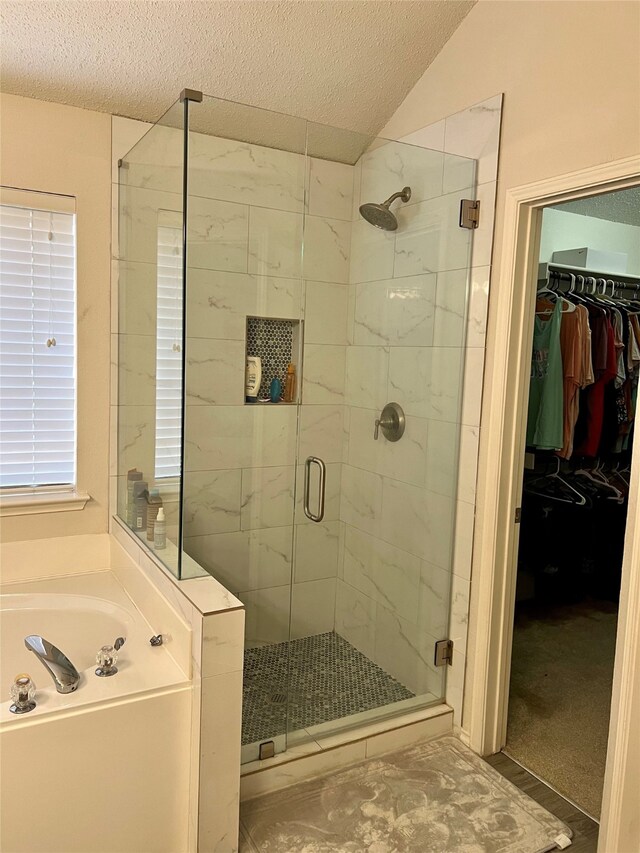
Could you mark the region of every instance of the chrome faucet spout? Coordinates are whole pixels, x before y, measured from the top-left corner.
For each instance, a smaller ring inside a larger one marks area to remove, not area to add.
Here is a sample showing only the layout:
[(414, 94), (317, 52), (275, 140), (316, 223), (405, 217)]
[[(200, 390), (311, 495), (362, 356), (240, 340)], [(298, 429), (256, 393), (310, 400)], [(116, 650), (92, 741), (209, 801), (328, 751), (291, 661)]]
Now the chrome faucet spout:
[(50, 674), (58, 692), (63, 694), (74, 692), (78, 687), (80, 675), (69, 659), (54, 645), (39, 635), (29, 635), (24, 640), (27, 650), (33, 652)]

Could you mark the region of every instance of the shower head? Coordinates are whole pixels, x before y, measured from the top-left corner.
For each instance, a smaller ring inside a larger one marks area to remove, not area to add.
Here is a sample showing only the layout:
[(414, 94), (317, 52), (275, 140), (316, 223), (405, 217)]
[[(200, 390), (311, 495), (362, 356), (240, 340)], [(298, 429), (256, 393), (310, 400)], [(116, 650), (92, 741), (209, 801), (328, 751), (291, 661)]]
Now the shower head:
[(389, 209), (392, 202), (399, 198), (404, 202), (408, 202), (411, 197), (411, 187), (404, 187), (402, 191), (394, 193), (385, 201), (381, 204), (375, 203), (367, 203), (360, 206), (359, 211), (362, 217), (368, 222), (376, 227), (386, 231), (393, 231), (397, 229), (398, 225), (396, 217)]

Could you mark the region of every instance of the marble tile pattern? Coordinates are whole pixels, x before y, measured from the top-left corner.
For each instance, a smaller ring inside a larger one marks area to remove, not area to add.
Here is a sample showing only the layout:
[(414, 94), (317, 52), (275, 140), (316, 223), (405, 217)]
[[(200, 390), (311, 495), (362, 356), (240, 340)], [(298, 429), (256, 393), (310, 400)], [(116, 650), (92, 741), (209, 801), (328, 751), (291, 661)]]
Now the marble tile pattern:
[(241, 805), (241, 822), (246, 841), (241, 850), (254, 850), (260, 853), (424, 853), (535, 853), (554, 848), (556, 838), (562, 834), (569, 840), (572, 834), (569, 827), (514, 786), (454, 737), (449, 736), (369, 760), (320, 779), (296, 784), (284, 790), (246, 801)]
[[(336, 630), (416, 693), (427, 689), (440, 696), (444, 688), (442, 674), (432, 667), (434, 641), (455, 634), (456, 674), (449, 673), (446, 698), (454, 704), (456, 725), (460, 725), (465, 659), (481, 398), (486, 330), (501, 101), (499, 96), (415, 132), (399, 142), (377, 143), (360, 159), (355, 171), (345, 386), (345, 439), (340, 516), (345, 529), (341, 539), (336, 606)], [(406, 184), (413, 188), (410, 203), (394, 203), (399, 229), (389, 234), (371, 227), (358, 216), (358, 203), (381, 201)], [(396, 445), (373, 437), (373, 425), (384, 403), (398, 401), (406, 414), (406, 433)], [(481, 203), (481, 226), (473, 233), (458, 227), (459, 199), (476, 194)]]

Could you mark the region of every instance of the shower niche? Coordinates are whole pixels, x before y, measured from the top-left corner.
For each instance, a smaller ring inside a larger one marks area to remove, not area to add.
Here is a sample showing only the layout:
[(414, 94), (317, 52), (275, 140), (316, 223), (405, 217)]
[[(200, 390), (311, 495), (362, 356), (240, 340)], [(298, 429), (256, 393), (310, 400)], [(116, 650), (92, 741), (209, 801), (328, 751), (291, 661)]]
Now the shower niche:
[[(303, 321), (295, 319), (288, 319), (254, 316), (248, 316), (246, 320), (246, 358), (259, 357), (261, 365), (261, 380), (258, 394), (257, 405), (296, 405), (300, 400), (300, 368), (303, 340)], [(286, 394), (288, 366), (293, 365), (294, 377), (293, 394)], [(271, 398), (271, 387), (274, 379), (280, 383), (280, 399), (275, 403)]]

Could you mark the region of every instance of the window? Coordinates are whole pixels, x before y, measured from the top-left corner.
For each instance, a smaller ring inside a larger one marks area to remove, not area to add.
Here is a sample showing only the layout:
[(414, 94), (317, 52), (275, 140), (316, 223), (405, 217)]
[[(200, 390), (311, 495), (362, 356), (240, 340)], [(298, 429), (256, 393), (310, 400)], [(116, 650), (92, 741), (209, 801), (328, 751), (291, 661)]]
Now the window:
[(75, 217), (73, 199), (4, 189), (0, 206), (0, 487), (17, 491), (45, 487), (74, 488), (76, 479), (76, 332)]
[(157, 313), (156, 364), (156, 418), (155, 473), (156, 479), (179, 477), (181, 473), (182, 380), (182, 231), (179, 214), (160, 210), (157, 235)]

